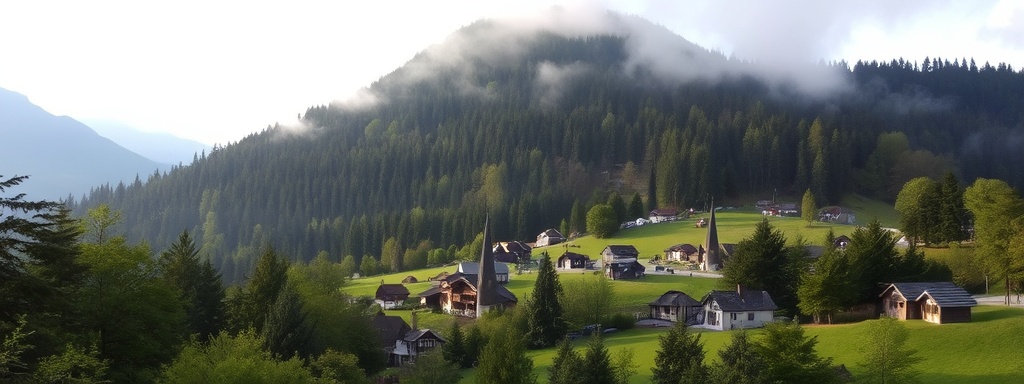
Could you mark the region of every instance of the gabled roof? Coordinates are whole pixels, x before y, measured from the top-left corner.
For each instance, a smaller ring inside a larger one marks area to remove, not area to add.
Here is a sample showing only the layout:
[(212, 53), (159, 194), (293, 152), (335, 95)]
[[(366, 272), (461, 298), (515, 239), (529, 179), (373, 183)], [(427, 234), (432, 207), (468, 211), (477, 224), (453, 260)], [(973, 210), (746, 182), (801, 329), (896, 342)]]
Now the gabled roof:
[(706, 295), (702, 300), (702, 304), (707, 303), (711, 300), (715, 301), (723, 312), (760, 311), (773, 311), (778, 309), (778, 308), (767, 292), (759, 290), (744, 290), (742, 296), (737, 291), (723, 291), (713, 290)]
[(416, 296), (420, 297), (426, 297), (436, 295), (441, 293), (441, 289), (440, 288), (435, 286), (430, 288), (425, 291), (421, 292)]
[(609, 245), (604, 249), (610, 252), (616, 257), (636, 257), (640, 254), (635, 247), (631, 245)]
[(564, 237), (558, 230), (551, 228), (553, 229), (548, 229), (542, 232), (538, 237), (543, 236), (545, 236), (549, 238), (564, 238)]
[(671, 252), (681, 252), (689, 255), (694, 254), (698, 252), (697, 248), (690, 244), (677, 244), (672, 246), (664, 251)]
[(425, 337), (426, 336), (433, 336), (433, 338), (440, 340), (443, 342), (446, 340), (437, 333), (430, 329), (423, 329), (421, 330), (415, 330), (407, 333), (404, 338), (404, 341), (412, 342)]
[(972, 307), (977, 305), (977, 301), (964, 289), (951, 282), (915, 282), (913, 283), (893, 283), (882, 292), (881, 296), (894, 289), (895, 291), (909, 301), (917, 301), (922, 299), (926, 295), (931, 298), (941, 307)]
[(404, 285), (400, 284), (381, 284), (376, 291), (375, 296), (379, 298), (383, 296), (408, 296), (410, 293)]
[(650, 211), (649, 216), (676, 216), (681, 212), (675, 208), (658, 208)]
[(590, 259), (588, 256), (567, 251), (567, 252), (564, 253), (557, 259), (560, 260), (563, 258), (567, 258), (570, 260), (581, 261), (579, 260), (585, 261), (589, 261)]
[(410, 326), (400, 316), (386, 316), (383, 311), (379, 311), (376, 315), (371, 318), (371, 323), (377, 331), (382, 347), (393, 347), (396, 341), (403, 338), (405, 334), (411, 330)]
[[(457, 272), (466, 275), (477, 275), (479, 272), (479, 263), (475, 262), (461, 262), (458, 266)], [(508, 264), (499, 262), (494, 262), (494, 272), (497, 274), (509, 274), (509, 269)]]
[(702, 304), (691, 297), (680, 291), (670, 290), (654, 301), (648, 304), (652, 306), (688, 307), (698, 307)]
[(518, 253), (529, 252), (533, 249), (525, 243), (518, 241), (511, 241), (509, 242), (501, 242), (497, 243), (494, 247), (494, 252)]
[[(485, 224), (482, 247), (476, 284), (477, 290), (477, 308), (481, 308), (499, 303), (499, 298), (495, 288), (499, 285), (497, 282), (491, 235), (489, 227), (489, 216), (485, 216)], [(467, 272), (463, 269), (460, 263), (460, 271)]]
[(642, 272), (646, 270), (644, 266), (638, 262), (634, 260), (635, 261), (621, 262), (623, 261), (609, 263), (608, 266), (611, 269), (615, 271), (627, 271), (631, 268)]

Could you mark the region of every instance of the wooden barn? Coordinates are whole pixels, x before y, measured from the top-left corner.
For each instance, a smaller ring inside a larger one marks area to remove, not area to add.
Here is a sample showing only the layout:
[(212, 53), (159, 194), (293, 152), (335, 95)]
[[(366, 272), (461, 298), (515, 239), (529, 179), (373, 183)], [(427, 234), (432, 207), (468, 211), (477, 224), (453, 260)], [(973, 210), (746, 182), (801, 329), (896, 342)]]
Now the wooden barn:
[(971, 308), (977, 305), (976, 301), (968, 292), (951, 282), (917, 282), (915, 283), (891, 283), (880, 295), (883, 315), (903, 320), (919, 319), (938, 324), (948, 323), (971, 322)]
[(702, 304), (684, 293), (679, 291), (672, 290), (667, 292), (657, 299), (649, 303), (650, 311), (650, 317), (656, 319), (666, 320), (674, 322), (686, 322), (687, 324), (694, 325), (701, 323), (702, 319), (701, 314)]

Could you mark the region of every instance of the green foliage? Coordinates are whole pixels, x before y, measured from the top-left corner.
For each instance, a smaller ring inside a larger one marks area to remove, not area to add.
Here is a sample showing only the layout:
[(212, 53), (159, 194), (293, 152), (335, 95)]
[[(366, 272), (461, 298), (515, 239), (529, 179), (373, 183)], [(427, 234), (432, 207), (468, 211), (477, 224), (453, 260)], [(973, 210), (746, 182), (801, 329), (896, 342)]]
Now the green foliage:
[(812, 268), (803, 273), (797, 293), (799, 301), (798, 307), (801, 313), (811, 315), (816, 323), (821, 323), (823, 316), (831, 325), (834, 313), (853, 304), (855, 289), (850, 274), (850, 263), (845, 253), (834, 248), (831, 240), (826, 240), (826, 250), (814, 263)]
[(669, 332), (659, 337), (659, 348), (654, 361), (655, 365), (652, 369), (654, 382), (659, 384), (678, 383), (703, 383), (707, 377), (707, 370), (704, 364), (704, 348), (700, 335), (689, 332), (687, 324), (683, 322), (677, 322)]
[(616, 223), (621, 223), (628, 219), (627, 214), (627, 207), (625, 202), (620, 194), (616, 193), (612, 193), (609, 198), (607, 204), (612, 207), (612, 209), (615, 214), (615, 219)]
[(369, 255), (364, 255), (361, 260), (359, 268), (359, 272), (361, 276), (372, 276), (381, 273), (381, 268), (380, 264), (373, 256)]
[(586, 219), (586, 226), (587, 232), (597, 238), (605, 238), (614, 235), (618, 230), (619, 224), (614, 210), (611, 206), (604, 204), (599, 204), (594, 206), (587, 212)]
[(914, 242), (922, 240), (927, 244), (933, 243), (940, 240), (942, 227), (941, 222), (940, 211), (942, 202), (941, 189), (940, 185), (930, 178), (924, 177), (918, 177), (907, 182), (900, 191), (896, 198), (895, 208), (900, 214), (901, 229), (908, 239)]
[(26, 332), (25, 329), (26, 320), (23, 314), (18, 320), (17, 324), (9, 333), (4, 335), (2, 344), (0, 344), (0, 379), (11, 380), (27, 374), (28, 367), (26, 363), (22, 361), (22, 357), (23, 353), (33, 347), (25, 342), (25, 338), (31, 334)]
[(515, 327), (505, 325), (490, 334), (480, 356), (477, 371), (476, 382), (490, 384), (537, 383), (536, 375), (532, 373), (533, 363), (531, 359), (526, 356), (526, 349), (524, 337)]
[(188, 231), (184, 231), (170, 249), (162, 253), (159, 260), (160, 271), (165, 281), (179, 291), (179, 297), (185, 306), (188, 333), (198, 334), (199, 340), (206, 341), (220, 332), (224, 325), (225, 317), (224, 299), (225, 291), (221, 283), (220, 274), (214, 270), (208, 259), (204, 262), (200, 261), (199, 252)]
[(158, 382), (163, 383), (312, 383), (316, 381), (312, 374), (303, 366), (302, 360), (296, 357), (283, 361), (275, 359), (270, 352), (263, 349), (264, 341), (250, 331), (244, 331), (234, 336), (224, 333), (212, 339), (207, 346), (197, 342), (187, 345), (171, 364), (165, 367)]
[(402, 270), (402, 250), (397, 241), (394, 237), (390, 237), (383, 243), (380, 260), (381, 272), (383, 273), (398, 272)]
[(399, 376), (401, 383), (414, 384), (456, 383), (463, 377), (459, 371), (459, 366), (446, 360), (439, 351), (433, 350), (426, 353), (419, 355), (414, 362), (403, 367)]
[(602, 274), (584, 276), (580, 278), (565, 281), (559, 300), (563, 308), (564, 317), (569, 326), (576, 328), (591, 324), (601, 323), (605, 315), (611, 311), (615, 296), (611, 281)]
[(627, 211), (627, 220), (634, 220), (638, 218), (645, 218), (647, 217), (646, 213), (644, 209), (644, 205), (643, 200), (639, 193), (634, 193), (629, 204)]
[(995, 279), (1004, 279), (1007, 290), (1007, 300), (1009, 300), (1010, 282), (1024, 270), (1021, 260), (1024, 256), (1021, 252), (1011, 251), (1011, 239), (1019, 238), (1020, 226), (1016, 223), (1024, 214), (1024, 201), (1017, 192), (1004, 181), (987, 179), (978, 179), (964, 191), (965, 206), (974, 215), (974, 224), (976, 251), (978, 258), (991, 276)]
[(303, 306), (301, 297), (290, 284), (286, 284), (276, 298), (272, 306), (270, 307), (261, 330), (261, 337), (265, 342), (265, 346), (274, 356), (282, 359), (292, 356), (299, 356), (307, 359), (313, 352), (311, 342), (313, 335), (313, 330), (307, 320), (307, 316)]
[(957, 177), (951, 172), (947, 172), (944, 177), (941, 183), (940, 227), (939, 231), (940, 235), (940, 241), (957, 242), (967, 239), (967, 235), (966, 226), (969, 221), (964, 203), (963, 190), (960, 186)]
[(740, 241), (723, 272), (722, 285), (728, 287), (744, 286), (749, 288), (767, 291), (779, 307), (785, 310), (792, 311), (796, 309), (796, 283), (799, 278), (798, 257), (792, 257), (785, 244), (786, 240), (780, 231), (774, 228), (767, 219), (763, 219), (756, 227), (751, 236)]
[(603, 339), (600, 334), (595, 334), (588, 339), (586, 352), (582, 355), (581, 365), (578, 371), (582, 383), (605, 384), (617, 384), (615, 371), (611, 363), (611, 358)]
[(529, 313), (529, 325), (526, 337), (531, 348), (546, 348), (552, 346), (565, 336), (567, 329), (567, 324), (563, 316), (563, 310), (558, 297), (563, 291), (550, 256), (545, 252), (541, 258), (538, 270), (538, 276), (535, 281), (533, 293), (530, 297)]
[(831, 358), (821, 358), (815, 349), (817, 342), (815, 337), (806, 337), (803, 329), (797, 322), (774, 322), (766, 325), (761, 338), (757, 341), (756, 350), (761, 356), (765, 356), (766, 368), (764, 372), (768, 382), (787, 383), (837, 383), (838, 379), (831, 366)]
[(240, 306), (231, 308), (230, 315), (230, 323), (233, 331), (237, 332), (251, 328), (258, 332), (262, 332), (269, 312), (287, 283), (287, 272), (290, 264), (286, 259), (278, 255), (273, 247), (267, 246), (257, 262), (256, 266), (239, 299)]
[(581, 370), (583, 369), (581, 356), (574, 350), (572, 343), (568, 338), (564, 338), (557, 344), (557, 351), (548, 369), (548, 382), (551, 384), (584, 384), (583, 377)]
[(60, 355), (53, 355), (41, 359), (37, 368), (33, 375), (34, 382), (43, 383), (65, 383), (90, 384), (109, 383), (105, 378), (108, 367), (107, 361), (101, 359), (98, 352), (95, 348), (85, 349), (68, 344)]
[(481, 330), (479, 326), (472, 326), (465, 339), (466, 353), (461, 366), (466, 367), (476, 366), (480, 361), (484, 348), (488, 341), (482, 330)]
[(358, 364), (358, 358), (353, 354), (339, 352), (332, 349), (328, 349), (311, 361), (309, 365), (312, 374), (319, 379), (319, 382), (353, 384), (368, 384), (370, 381)]
[(896, 241), (890, 231), (883, 229), (877, 221), (872, 221), (866, 226), (857, 228), (850, 237), (850, 241), (844, 252), (850, 262), (851, 280), (854, 286), (855, 302), (874, 302), (881, 290), (881, 284), (892, 283), (899, 272), (899, 257), (895, 245)]
[(732, 334), (731, 342), (718, 352), (720, 360), (712, 364), (710, 368), (709, 381), (718, 384), (759, 384), (767, 382), (766, 372), (767, 364), (765, 360), (772, 358), (768, 356), (763, 356), (758, 353), (755, 344), (750, 341), (747, 331), (740, 331)]
[(924, 360), (917, 355), (917, 351), (908, 348), (906, 344), (909, 338), (909, 332), (903, 324), (897, 318), (883, 317), (876, 321), (872, 321), (868, 324), (861, 349), (864, 354), (864, 359), (858, 364), (865, 372), (857, 378), (859, 382), (870, 383), (895, 384), (904, 383), (918, 383), (920, 372), (913, 367)]
[(808, 225), (812, 224), (817, 218), (818, 209), (817, 208), (814, 195), (811, 193), (810, 189), (807, 189), (804, 194), (802, 199), (801, 212), (801, 218), (808, 223)]
[(445, 360), (454, 364), (461, 368), (468, 368), (472, 366), (466, 357), (467, 354), (464, 335), (458, 322), (452, 322), (450, 329), (445, 337), (446, 341), (441, 348)]

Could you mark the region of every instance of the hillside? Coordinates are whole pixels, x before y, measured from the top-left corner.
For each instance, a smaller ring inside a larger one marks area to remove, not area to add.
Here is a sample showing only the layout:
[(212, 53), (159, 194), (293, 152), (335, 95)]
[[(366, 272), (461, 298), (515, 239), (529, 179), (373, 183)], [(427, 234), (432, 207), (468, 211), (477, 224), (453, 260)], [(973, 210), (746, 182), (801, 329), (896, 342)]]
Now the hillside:
[(0, 153), (0, 175), (7, 177), (18, 175), (29, 175), (31, 179), (18, 188), (17, 192), (26, 193), (28, 199), (66, 199), (69, 195), (77, 198), (88, 193), (90, 189), (105, 183), (116, 185), (121, 182), (128, 184), (140, 176), (143, 180), (153, 172), (167, 167), (128, 150), (101, 136), (85, 125), (67, 116), (55, 116), (33, 104), (23, 95), (0, 88), (0, 134), (8, 145)]
[[(544, 229), (565, 224), (573, 231), (585, 231), (583, 216), (589, 208), (615, 194), (643, 196), (646, 206), (703, 207), (711, 197), (724, 202), (744, 196), (799, 195), (807, 188), (823, 203), (837, 203), (850, 190), (888, 202), (905, 180), (955, 170), (963, 181), (982, 176), (1001, 178), (1023, 186), (1019, 142), (1000, 139), (1019, 134), (1024, 75), (1004, 66), (970, 66), (964, 61), (931, 59), (927, 68), (902, 60), (885, 63), (838, 63), (791, 69), (791, 76), (773, 76), (755, 63), (732, 61), (636, 17), (609, 13), (603, 21), (583, 28), (564, 15), (552, 22), (529, 26), (482, 20), (453, 33), (446, 42), (429, 48), (367, 89), (360, 98), (308, 108), (299, 127), (274, 126), (213, 151), (193, 164), (123, 190), (101, 187), (75, 207), (78, 213), (104, 202), (125, 213), (124, 232), (161, 250), (183, 230), (192, 230), (229, 281), (243, 278), (258, 248), (268, 243), (295, 259), (308, 260), (322, 250), (337, 261), (345, 255), (381, 257), (383, 243), (392, 238), (401, 248), (461, 246), (472, 241), (489, 213), (496, 239), (528, 240)], [(389, 267), (403, 270), (400, 258)]]

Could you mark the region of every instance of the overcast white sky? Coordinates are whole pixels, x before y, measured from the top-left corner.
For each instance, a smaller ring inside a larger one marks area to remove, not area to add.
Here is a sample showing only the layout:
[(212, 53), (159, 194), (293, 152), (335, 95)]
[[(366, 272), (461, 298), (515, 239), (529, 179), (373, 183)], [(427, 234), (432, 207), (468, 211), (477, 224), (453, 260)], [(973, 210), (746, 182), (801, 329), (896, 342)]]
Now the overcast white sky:
[(479, 19), (526, 15), (551, 6), (604, 8), (642, 16), (702, 46), (744, 58), (766, 61), (887, 60), (899, 57), (919, 61), (926, 56), (1009, 63), (1017, 70), (1024, 67), (1024, 0), (986, 0), (911, 2), (868, 0), (850, 2), (808, 1), (679, 0), (659, 1), (387, 1), (296, 0), (272, 2), (197, 0), (153, 1), (112, 0), (12, 1), (0, 1), (0, 87), (24, 94), (51, 113), (87, 120), (105, 119), (123, 122), (144, 131), (163, 131), (209, 144), (235, 141), (276, 122), (290, 123), (308, 107), (347, 98), (461, 27)]

